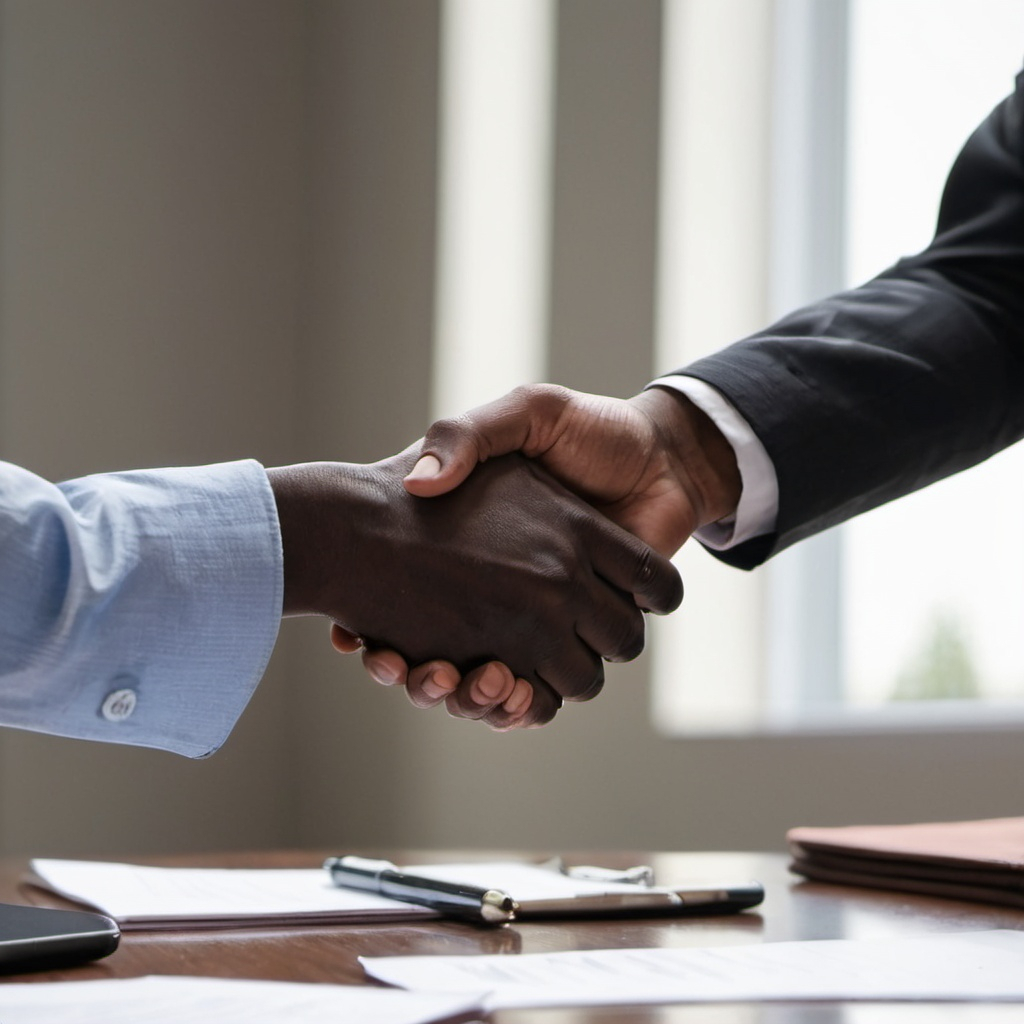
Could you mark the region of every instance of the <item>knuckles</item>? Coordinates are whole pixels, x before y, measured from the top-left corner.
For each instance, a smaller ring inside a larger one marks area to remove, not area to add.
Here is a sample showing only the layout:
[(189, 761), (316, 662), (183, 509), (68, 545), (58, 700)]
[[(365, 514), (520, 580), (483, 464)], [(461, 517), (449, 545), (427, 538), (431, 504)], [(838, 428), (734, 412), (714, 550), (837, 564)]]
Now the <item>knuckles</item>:
[(549, 669), (545, 676), (549, 684), (565, 701), (579, 702), (590, 700), (600, 692), (604, 684), (604, 669), (600, 658), (595, 658), (593, 663), (586, 667), (560, 668)]
[(660, 614), (667, 614), (677, 609), (682, 602), (684, 590), (681, 577), (674, 565), (670, 561), (646, 547), (638, 553), (634, 576), (635, 582), (634, 592), (644, 598), (645, 609)]
[(554, 417), (573, 399), (574, 392), (562, 385), (544, 383), (518, 385), (508, 395), (506, 401), (514, 407), (525, 407), (545, 417)]
[(475, 449), (474, 453), (477, 458), (482, 457), (480, 433), (467, 413), (459, 416), (446, 418), (435, 421), (428, 430), (424, 438), (423, 451), (433, 450), (450, 454), (462, 448), (468, 444)]

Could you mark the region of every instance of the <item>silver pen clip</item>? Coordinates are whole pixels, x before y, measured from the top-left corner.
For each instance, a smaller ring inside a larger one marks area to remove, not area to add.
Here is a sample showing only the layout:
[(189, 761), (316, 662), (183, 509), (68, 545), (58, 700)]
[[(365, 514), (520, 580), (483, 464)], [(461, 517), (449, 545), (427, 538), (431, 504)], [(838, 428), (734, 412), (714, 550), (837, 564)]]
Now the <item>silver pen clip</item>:
[(646, 887), (654, 886), (655, 880), (653, 868), (647, 865), (638, 865), (621, 869), (617, 869), (588, 865), (566, 865), (562, 856), (554, 856), (539, 866), (577, 880), (607, 883), (623, 883)]

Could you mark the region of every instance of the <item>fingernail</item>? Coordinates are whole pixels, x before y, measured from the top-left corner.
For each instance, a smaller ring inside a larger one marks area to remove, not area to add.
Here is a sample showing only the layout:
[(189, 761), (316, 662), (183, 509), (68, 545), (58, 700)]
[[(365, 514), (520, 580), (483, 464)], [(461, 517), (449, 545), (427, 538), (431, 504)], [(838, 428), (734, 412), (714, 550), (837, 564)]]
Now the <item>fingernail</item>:
[(509, 715), (516, 716), (525, 711), (532, 699), (532, 687), (523, 680), (517, 680), (512, 693), (502, 706)]
[(412, 470), (404, 479), (408, 480), (434, 479), (439, 473), (441, 468), (441, 462), (434, 456), (429, 454), (421, 457)]
[(383, 685), (394, 685), (401, 680), (400, 673), (393, 667), (387, 664), (380, 666), (374, 666), (370, 671), (372, 678), (379, 683)]
[(471, 692), (472, 699), (479, 705), (493, 704), (500, 696), (505, 686), (505, 681), (501, 672), (495, 669), (484, 671), (474, 683)]
[(436, 673), (431, 673), (422, 683), (421, 688), (424, 694), (433, 699), (445, 697), (450, 693), (449, 689), (438, 682), (438, 678)]

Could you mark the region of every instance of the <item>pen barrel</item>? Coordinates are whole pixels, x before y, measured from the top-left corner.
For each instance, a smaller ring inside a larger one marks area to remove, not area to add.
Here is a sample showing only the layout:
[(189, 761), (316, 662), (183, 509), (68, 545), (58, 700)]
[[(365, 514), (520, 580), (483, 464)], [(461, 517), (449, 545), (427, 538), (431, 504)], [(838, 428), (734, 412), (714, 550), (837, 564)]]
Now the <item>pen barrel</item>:
[(428, 889), (423, 879), (411, 880), (396, 873), (392, 874), (385, 872), (380, 875), (380, 891), (382, 895), (407, 902), (417, 902), (440, 909), (444, 906), (469, 911), (479, 910), (482, 894), (478, 887), (469, 887), (452, 883), (430, 880)]
[(516, 907), (514, 901), (503, 891), (464, 885), (438, 880), (412, 877), (396, 872), (383, 871), (379, 876), (380, 894), (391, 898), (432, 908), (442, 913), (468, 918), (490, 924), (497, 924), (512, 920)]

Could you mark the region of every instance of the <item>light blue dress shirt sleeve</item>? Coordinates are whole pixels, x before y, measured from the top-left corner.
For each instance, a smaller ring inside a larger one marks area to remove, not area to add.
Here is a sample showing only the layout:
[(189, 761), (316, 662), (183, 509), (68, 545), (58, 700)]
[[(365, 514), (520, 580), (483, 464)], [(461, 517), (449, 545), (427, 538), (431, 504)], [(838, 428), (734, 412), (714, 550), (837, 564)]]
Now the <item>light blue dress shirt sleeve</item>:
[(55, 485), (15, 465), (0, 462), (0, 723), (59, 735), (155, 747), (194, 757), (209, 756), (224, 742), (262, 675), (277, 637), (283, 602), (283, 558), (275, 501), (265, 472), (258, 462), (245, 461), (202, 467), (99, 474)]

